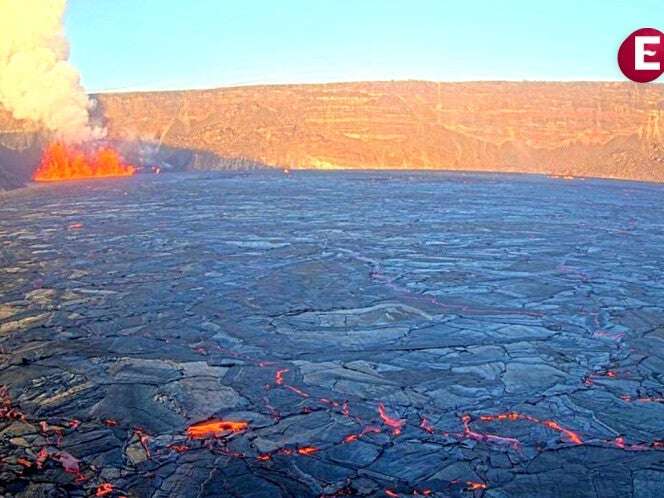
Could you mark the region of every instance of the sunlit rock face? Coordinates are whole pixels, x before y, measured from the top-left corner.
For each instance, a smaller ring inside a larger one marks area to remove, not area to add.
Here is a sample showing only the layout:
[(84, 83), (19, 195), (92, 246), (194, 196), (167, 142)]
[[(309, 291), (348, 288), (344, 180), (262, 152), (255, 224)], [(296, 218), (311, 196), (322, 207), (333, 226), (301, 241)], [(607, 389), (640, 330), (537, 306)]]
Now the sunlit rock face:
[(628, 83), (528, 83), (506, 82), (459, 83), (403, 82), (362, 82), (341, 84), (248, 87), (203, 91), (104, 95), (99, 98), (113, 137), (153, 137), (171, 145), (207, 150), (229, 157), (245, 157), (273, 165), (292, 168), (419, 168), (508, 171), (655, 180), (664, 180), (664, 150), (663, 143), (664, 89), (659, 85), (640, 86)]
[[(534, 83), (512, 82), (443, 83), (413, 82), (367, 82), (315, 85), (258, 86), (199, 91), (98, 94), (94, 119), (107, 125), (112, 139), (151, 141), (167, 146), (208, 152), (226, 158), (239, 158), (287, 168), (384, 168), (449, 169), (541, 173), (568, 176), (589, 176), (664, 181), (664, 141), (661, 123), (664, 111), (664, 89), (659, 85), (640, 85), (629, 83)], [(30, 125), (18, 124), (0, 110), (0, 132), (30, 129)], [(192, 164), (194, 168), (215, 169), (218, 162)]]

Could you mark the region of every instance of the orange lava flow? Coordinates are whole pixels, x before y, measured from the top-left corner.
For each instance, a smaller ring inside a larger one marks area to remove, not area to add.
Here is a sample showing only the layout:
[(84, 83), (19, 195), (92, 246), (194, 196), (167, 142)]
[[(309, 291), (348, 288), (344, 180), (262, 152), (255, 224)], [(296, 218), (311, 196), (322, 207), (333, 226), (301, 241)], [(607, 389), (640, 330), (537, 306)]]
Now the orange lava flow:
[(248, 423), (243, 421), (231, 421), (215, 419), (196, 423), (188, 427), (186, 431), (187, 436), (193, 439), (203, 439), (213, 437), (217, 437), (223, 433), (230, 432), (240, 432), (246, 430), (248, 426)]
[(74, 147), (68, 146), (60, 142), (55, 142), (48, 145), (43, 153), (39, 167), (33, 176), (33, 180), (41, 182), (50, 182), (79, 179), (131, 176), (136, 172), (136, 168), (125, 163), (118, 152), (109, 147), (104, 147), (91, 152), (85, 152)]

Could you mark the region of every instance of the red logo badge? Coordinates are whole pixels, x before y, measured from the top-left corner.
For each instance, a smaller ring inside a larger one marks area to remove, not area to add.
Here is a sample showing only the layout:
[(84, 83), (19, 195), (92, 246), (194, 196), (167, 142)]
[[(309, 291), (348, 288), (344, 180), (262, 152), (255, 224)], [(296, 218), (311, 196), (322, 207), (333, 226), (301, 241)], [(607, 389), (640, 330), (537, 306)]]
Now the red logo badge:
[(618, 54), (618, 63), (621, 70), (626, 77), (635, 82), (644, 83), (650, 82), (658, 78), (664, 71), (664, 33), (654, 28), (643, 28), (633, 32), (624, 40), (619, 49)]

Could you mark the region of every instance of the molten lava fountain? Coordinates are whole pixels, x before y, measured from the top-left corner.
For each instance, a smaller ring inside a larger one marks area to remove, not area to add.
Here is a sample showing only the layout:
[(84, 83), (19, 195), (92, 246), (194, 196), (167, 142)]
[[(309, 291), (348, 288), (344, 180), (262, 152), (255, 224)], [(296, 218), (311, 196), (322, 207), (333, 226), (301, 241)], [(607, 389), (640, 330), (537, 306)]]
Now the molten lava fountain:
[(125, 164), (119, 153), (110, 147), (103, 147), (90, 152), (86, 152), (73, 146), (67, 145), (61, 142), (54, 142), (47, 146), (42, 156), (40, 165), (33, 176), (34, 181), (48, 182), (78, 179), (130, 176), (137, 172), (134, 166)]

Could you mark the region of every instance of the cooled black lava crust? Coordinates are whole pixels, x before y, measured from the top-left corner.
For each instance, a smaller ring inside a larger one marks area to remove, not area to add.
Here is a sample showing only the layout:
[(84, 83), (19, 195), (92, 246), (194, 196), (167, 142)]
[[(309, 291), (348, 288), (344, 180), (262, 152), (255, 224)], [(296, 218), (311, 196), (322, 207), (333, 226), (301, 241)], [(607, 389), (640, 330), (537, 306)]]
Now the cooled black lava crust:
[[(237, 496), (280, 497), (337, 496), (652, 497), (664, 494), (664, 186), (598, 180), (561, 180), (525, 176), (392, 172), (294, 172), (288, 175), (273, 173), (149, 176), (33, 187), (0, 198), (0, 387), (0, 494), (8, 496)], [(210, 419), (219, 429), (195, 438), (191, 425)], [(234, 431), (219, 421), (245, 422)]]

